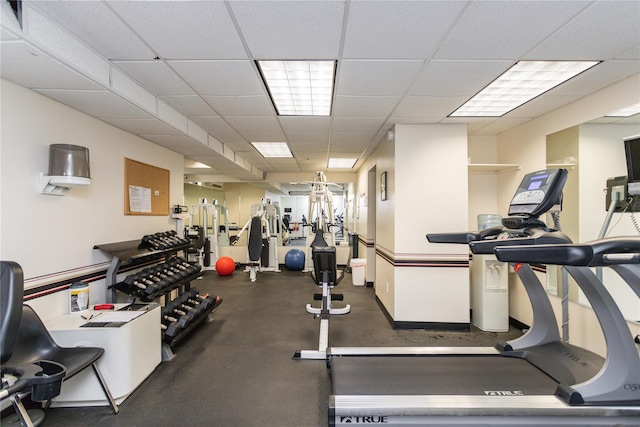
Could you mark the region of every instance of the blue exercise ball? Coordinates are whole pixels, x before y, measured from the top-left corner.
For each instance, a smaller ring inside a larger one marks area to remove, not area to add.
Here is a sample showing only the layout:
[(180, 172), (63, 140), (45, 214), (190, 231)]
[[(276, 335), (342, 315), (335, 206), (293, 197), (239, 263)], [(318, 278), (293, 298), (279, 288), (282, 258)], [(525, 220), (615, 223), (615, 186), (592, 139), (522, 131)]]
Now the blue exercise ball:
[(298, 249), (291, 249), (286, 253), (285, 258), (285, 265), (288, 269), (292, 270), (297, 271), (303, 270), (305, 263), (305, 253)]

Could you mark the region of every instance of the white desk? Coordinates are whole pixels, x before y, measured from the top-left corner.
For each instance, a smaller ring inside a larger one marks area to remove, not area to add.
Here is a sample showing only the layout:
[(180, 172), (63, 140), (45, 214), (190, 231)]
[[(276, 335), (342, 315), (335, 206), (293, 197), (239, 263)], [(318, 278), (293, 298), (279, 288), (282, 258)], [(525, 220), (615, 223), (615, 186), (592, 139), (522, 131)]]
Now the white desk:
[[(87, 322), (79, 313), (68, 314), (46, 321), (45, 325), (56, 342), (62, 347), (87, 346), (104, 348), (105, 352), (97, 364), (117, 404), (121, 404), (151, 373), (161, 361), (161, 340), (160, 317), (161, 309), (159, 305), (153, 304), (141, 315), (119, 327), (80, 327)], [(63, 382), (60, 395), (53, 399), (52, 407), (101, 406), (110, 406), (92, 369), (88, 368)], [(86, 317), (103, 313), (93, 320), (98, 321), (103, 316), (108, 316), (112, 313), (117, 315), (118, 312), (90, 310), (81, 314)], [(116, 304), (117, 309), (128, 304)]]

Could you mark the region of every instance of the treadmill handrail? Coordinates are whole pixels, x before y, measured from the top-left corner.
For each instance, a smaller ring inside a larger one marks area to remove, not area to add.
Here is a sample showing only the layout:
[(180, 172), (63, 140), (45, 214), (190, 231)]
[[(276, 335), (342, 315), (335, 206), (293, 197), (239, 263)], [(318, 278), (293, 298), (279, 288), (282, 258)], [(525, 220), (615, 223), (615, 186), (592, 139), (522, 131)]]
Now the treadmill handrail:
[(504, 227), (502, 226), (496, 226), (477, 231), (457, 232), (435, 233), (429, 233), (425, 236), (430, 243), (444, 243), (467, 244), (473, 241), (488, 239), (493, 238), (502, 232)]
[[(514, 246), (516, 247), (525, 246), (529, 247), (533, 245), (550, 244), (557, 245), (571, 243), (571, 239), (563, 233), (554, 229), (532, 228), (528, 228), (520, 230), (504, 229), (504, 233), (511, 237), (507, 237), (503, 239), (499, 238), (492, 240), (473, 241), (469, 243), (470, 249), (474, 254), (493, 254), (495, 248), (503, 246)], [(529, 249), (523, 249), (524, 252)], [(513, 237), (514, 236), (523, 236), (521, 237)]]
[(640, 262), (640, 237), (613, 237), (580, 244), (564, 244), (554, 245), (548, 244), (538, 245), (534, 247), (522, 248), (515, 246), (507, 245), (495, 248), (494, 253), (498, 260), (506, 262), (519, 262), (562, 265), (585, 266), (595, 267), (616, 264), (634, 264)]

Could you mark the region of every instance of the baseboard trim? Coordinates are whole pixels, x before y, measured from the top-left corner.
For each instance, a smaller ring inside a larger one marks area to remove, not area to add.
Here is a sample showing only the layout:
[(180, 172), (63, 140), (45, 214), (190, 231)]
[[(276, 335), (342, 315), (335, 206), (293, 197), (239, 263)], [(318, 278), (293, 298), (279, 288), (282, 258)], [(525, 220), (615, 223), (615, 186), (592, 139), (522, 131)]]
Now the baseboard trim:
[(439, 322), (419, 322), (399, 321), (395, 321), (377, 296), (376, 297), (376, 301), (394, 330), (405, 330), (412, 329), (433, 330), (445, 331), (464, 332), (470, 332), (470, 323)]

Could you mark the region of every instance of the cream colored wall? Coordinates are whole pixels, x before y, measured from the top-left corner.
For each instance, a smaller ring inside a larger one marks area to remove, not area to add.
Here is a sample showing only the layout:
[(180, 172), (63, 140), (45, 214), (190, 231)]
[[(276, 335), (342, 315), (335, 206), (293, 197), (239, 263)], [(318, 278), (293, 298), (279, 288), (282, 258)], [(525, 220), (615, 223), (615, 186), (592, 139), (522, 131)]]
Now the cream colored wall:
[(395, 159), (396, 165), (395, 184), (395, 253), (468, 254), (468, 247), (464, 245), (430, 244), (425, 238), (426, 233), (466, 230), (468, 223), (468, 193), (467, 138), (465, 125), (397, 125), (395, 129), (396, 138)]
[[(477, 216), (480, 214), (494, 214), (500, 212), (497, 205), (497, 198), (498, 178), (496, 173), (478, 172), (469, 171), (468, 182), (468, 191), (469, 195), (468, 199), (469, 207), (468, 230), (478, 230)], [(493, 164), (497, 163), (497, 138), (494, 136), (472, 136), (468, 138), (468, 156), (470, 163), (477, 164)]]
[[(98, 250), (93, 249), (94, 245), (139, 239), (145, 234), (174, 229), (177, 223), (169, 216), (138, 216), (124, 215), (124, 157), (170, 170), (170, 205), (183, 203), (183, 156), (100, 121), (39, 94), (4, 80), (0, 80), (1, 111), (0, 162), (0, 259), (17, 261), (24, 269), (27, 288), (63, 279), (66, 271), (74, 269), (76, 274), (106, 267), (111, 257)], [(48, 146), (54, 143), (66, 143), (84, 146), (90, 149), (91, 186), (71, 189), (67, 196), (40, 195), (38, 187), (39, 173), (48, 171)], [(44, 319), (68, 311), (68, 298), (65, 292), (31, 302)], [(103, 280), (91, 284), (91, 302), (104, 302), (107, 293)]]
[[(637, 102), (640, 91), (640, 74), (637, 74), (531, 121), (498, 135), (498, 161), (502, 163), (518, 163), (523, 168), (517, 172), (501, 174), (498, 178), (498, 206), (502, 209), (506, 209), (516, 187), (525, 173), (546, 167), (546, 154), (545, 150), (546, 136), (553, 133), (603, 116), (611, 112)], [(510, 316), (529, 325), (532, 319), (530, 305), (523, 288), (512, 273), (510, 279)], [(578, 345), (584, 345), (589, 348), (594, 346), (587, 337), (591, 336), (588, 325), (581, 325), (577, 322), (570, 326), (574, 332), (572, 342)], [(640, 325), (632, 324), (634, 334), (640, 333)]]

